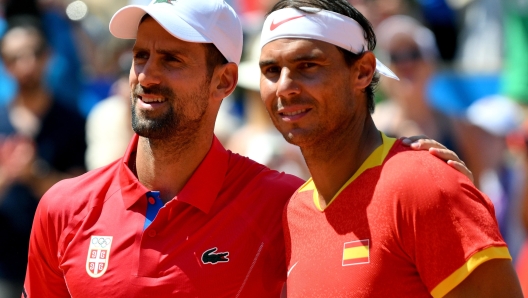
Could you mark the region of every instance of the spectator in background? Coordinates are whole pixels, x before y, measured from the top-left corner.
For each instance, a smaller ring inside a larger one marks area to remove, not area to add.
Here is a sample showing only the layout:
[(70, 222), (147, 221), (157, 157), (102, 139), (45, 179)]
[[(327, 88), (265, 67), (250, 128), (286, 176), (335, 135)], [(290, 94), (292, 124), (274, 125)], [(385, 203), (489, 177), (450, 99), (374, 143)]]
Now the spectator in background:
[[(436, 140), (463, 156), (464, 161), (466, 157), (460, 147), (456, 133), (454, 120), (431, 106), (428, 101), (426, 90), (430, 79), (435, 72), (439, 56), (434, 36), (431, 31), (409, 16), (395, 15), (383, 20), (376, 29), (379, 43), (379, 49), (389, 57), (390, 67), (401, 80), (382, 80), (380, 86), (389, 99), (377, 105), (373, 117), (377, 127), (388, 135), (395, 137), (410, 135), (424, 134)], [(468, 168), (473, 169), (470, 164)]]
[(111, 96), (97, 103), (90, 111), (87, 118), (86, 127), (87, 147), (85, 160), (88, 171), (104, 166), (117, 159), (123, 156), (133, 134), (131, 124), (130, 93), (128, 81), (129, 70), (132, 59), (132, 53), (129, 51), (122, 53), (119, 65), (122, 65), (121, 74), (119, 78), (112, 86)]
[(389, 17), (393, 15), (405, 14), (406, 15), (414, 15), (415, 13), (410, 0), (348, 0), (349, 3), (365, 16), (375, 28), (380, 22)]
[(450, 5), (461, 2), (471, 2), (466, 0), (418, 0), (422, 16), (423, 16), (425, 24), (431, 29), (435, 37), (441, 59), (447, 62), (451, 62), (455, 57), (458, 46), (458, 37), (459, 26), (457, 22), (457, 13)]
[(522, 120), (522, 113), (517, 104), (500, 95), (492, 95), (477, 100), (468, 107), (466, 114), (467, 123), (464, 132), (464, 139), (469, 144), (467, 154), (477, 161), (474, 173), (479, 175), (480, 189), (490, 198), (494, 205), (495, 213), (501, 233), (509, 247), (512, 256), (515, 260), (519, 251), (523, 237), (518, 228), (520, 224), (516, 207), (519, 206), (519, 193), (521, 186), (519, 177), (520, 173), (519, 168), (513, 164), (515, 160), (508, 150), (507, 137), (518, 128)]
[(499, 73), (502, 65), (504, 43), (503, 45), (502, 8), (503, 0), (450, 0), (447, 1), (459, 16), (461, 21), (455, 59), (457, 69), (469, 74), (476, 75), (488, 74), (495, 75)]
[(310, 175), (300, 151), (299, 147), (289, 144), (275, 128), (264, 105), (262, 103), (260, 95), (260, 74), (259, 61), (260, 53), (259, 40), (256, 38), (250, 42), (247, 51), (247, 59), (240, 64), (239, 69), (239, 76), (238, 87), (242, 89), (244, 100), (244, 107), (245, 123), (232, 134), (227, 143), (226, 148), (249, 158), (267, 166), (273, 169), (295, 175), (304, 179), (308, 179)]
[[(82, 67), (77, 46), (77, 40), (74, 33), (75, 28), (72, 22), (68, 20), (64, 13), (65, 9), (64, 3), (58, 4), (63, 1), (51, 0), (5, 0), (3, 4), (4, 13), (0, 19), (0, 27), (6, 26), (9, 19), (22, 15), (30, 15), (40, 20), (42, 30), (52, 51), (50, 54), (45, 72), (45, 81), (50, 92), (54, 95), (55, 99), (72, 108), (77, 109), (78, 101), (78, 96), (82, 89), (82, 75), (81, 71)], [(0, 86), (0, 103), (5, 103), (10, 101), (15, 94), (16, 86), (16, 81), (1, 72), (0, 79), (2, 83)], [(5, 32), (1, 31), (0, 36)]]
[[(503, 5), (504, 21), (504, 37), (505, 41), (504, 52), (505, 50), (502, 86), (502, 93), (511, 99), (521, 104), (524, 112), (524, 123), (519, 126), (519, 137), (516, 144), (521, 157), (524, 172), (523, 183), (524, 189), (522, 190), (521, 219), (524, 225), (524, 233), (528, 232), (528, 9), (528, 2), (520, 0), (503, 0), (501, 4)], [(528, 297), (528, 242), (525, 238), (525, 242), (516, 263), (516, 267), (524, 295)]]
[(85, 146), (84, 119), (74, 110), (70, 110), (61, 102), (56, 100), (46, 87), (44, 74), (50, 56), (50, 52), (39, 21), (32, 17), (20, 17), (12, 20), (0, 44), (1, 58), (7, 70), (15, 79), (19, 87), (15, 98), (8, 104), (0, 104), (0, 226), (0, 238), (4, 240), (0, 246), (0, 297), (20, 297), (26, 266), (29, 238), (32, 220), (38, 201), (44, 192), (58, 180), (84, 172), (84, 156)]

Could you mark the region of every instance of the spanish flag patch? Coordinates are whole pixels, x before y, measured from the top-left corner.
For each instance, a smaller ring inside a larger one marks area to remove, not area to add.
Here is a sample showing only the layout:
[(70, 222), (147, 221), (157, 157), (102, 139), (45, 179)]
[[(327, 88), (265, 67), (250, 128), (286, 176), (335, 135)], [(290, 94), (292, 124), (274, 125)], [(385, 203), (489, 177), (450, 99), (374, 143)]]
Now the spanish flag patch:
[(344, 243), (343, 256), (342, 265), (345, 266), (363, 264), (370, 263), (369, 246), (369, 239), (364, 239), (366, 240), (361, 240)]

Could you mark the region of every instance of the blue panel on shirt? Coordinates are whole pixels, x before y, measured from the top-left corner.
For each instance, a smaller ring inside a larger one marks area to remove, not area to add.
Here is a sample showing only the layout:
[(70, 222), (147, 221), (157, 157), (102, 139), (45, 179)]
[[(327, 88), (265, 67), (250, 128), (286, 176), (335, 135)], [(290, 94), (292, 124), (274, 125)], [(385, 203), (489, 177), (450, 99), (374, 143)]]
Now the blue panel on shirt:
[[(143, 230), (145, 230), (152, 222), (156, 216), (163, 205), (163, 203), (160, 197), (160, 192), (158, 191), (151, 191), (146, 194), (147, 202), (147, 209), (145, 222)], [(151, 198), (155, 200), (153, 201), (151, 199)], [(152, 202), (154, 203), (153, 205)]]

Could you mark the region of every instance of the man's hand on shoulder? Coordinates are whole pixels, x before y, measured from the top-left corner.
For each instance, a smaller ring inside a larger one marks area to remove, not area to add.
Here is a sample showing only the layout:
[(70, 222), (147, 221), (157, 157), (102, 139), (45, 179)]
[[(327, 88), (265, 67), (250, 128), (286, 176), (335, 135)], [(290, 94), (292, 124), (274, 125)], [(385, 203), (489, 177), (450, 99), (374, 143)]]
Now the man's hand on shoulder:
[(468, 169), (466, 165), (458, 156), (454, 151), (448, 149), (443, 145), (435, 140), (431, 139), (424, 135), (423, 135), (406, 138), (402, 138), (402, 143), (410, 147), (415, 150), (426, 150), (435, 156), (445, 161), (452, 167), (463, 174), (467, 177), (474, 183), (473, 173)]

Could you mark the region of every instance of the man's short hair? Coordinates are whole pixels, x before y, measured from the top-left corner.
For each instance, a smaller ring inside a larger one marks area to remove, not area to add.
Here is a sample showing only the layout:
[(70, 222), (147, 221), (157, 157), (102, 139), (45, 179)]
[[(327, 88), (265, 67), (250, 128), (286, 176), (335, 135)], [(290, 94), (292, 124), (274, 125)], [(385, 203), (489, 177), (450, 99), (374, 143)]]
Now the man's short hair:
[[(4, 34), (0, 40), (0, 51), (3, 51), (4, 45), (4, 40), (8, 33), (16, 29), (21, 29), (35, 36), (37, 41), (35, 48), (35, 53), (34, 53), (36, 57), (41, 57), (49, 51), (49, 46), (44, 32), (43, 27), (41, 20), (31, 15), (21, 15), (12, 17), (7, 20), (7, 28)], [(4, 59), (6, 58), (2, 57)]]
[(206, 60), (207, 66), (208, 76), (211, 77), (215, 68), (220, 65), (228, 64), (228, 60), (227, 60), (213, 43), (205, 43), (203, 44), (206, 50)]
[[(327, 10), (349, 17), (357, 21), (363, 29), (367, 43), (367, 51), (373, 51), (376, 45), (376, 38), (373, 27), (367, 19), (355, 8), (345, 0), (281, 0), (275, 4), (268, 14), (270, 14), (275, 11), (286, 8), (294, 8), (302, 10), (307, 13), (314, 13), (302, 9), (302, 7), (309, 7)], [(375, 72), (371, 82), (365, 89), (365, 93), (367, 98), (367, 107), (370, 113), (374, 112), (374, 94), (376, 87), (379, 82), (379, 73)], [(356, 54), (342, 48), (336, 46), (343, 55), (348, 66), (351, 66), (362, 56), (364, 52)]]

